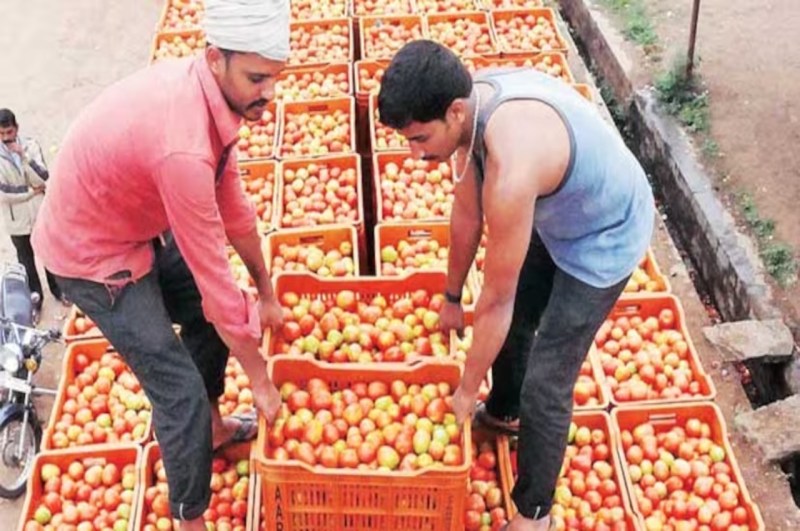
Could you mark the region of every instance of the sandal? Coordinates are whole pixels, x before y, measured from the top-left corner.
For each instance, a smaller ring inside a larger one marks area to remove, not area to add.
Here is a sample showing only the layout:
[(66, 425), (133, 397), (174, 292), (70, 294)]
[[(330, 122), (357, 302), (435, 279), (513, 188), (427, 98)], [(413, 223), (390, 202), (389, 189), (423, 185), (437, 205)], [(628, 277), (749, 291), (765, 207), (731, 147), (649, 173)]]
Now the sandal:
[(481, 427), (493, 432), (505, 435), (517, 436), (519, 432), (519, 418), (507, 418), (503, 419), (495, 417), (487, 411), (485, 403), (479, 403), (476, 407), (473, 417), (473, 424), (477, 427)]
[(215, 451), (230, 444), (250, 441), (256, 438), (258, 431), (258, 418), (255, 411), (250, 413), (240, 414), (234, 414), (225, 418), (237, 419), (240, 423), (232, 436), (226, 441), (222, 443), (215, 448)]

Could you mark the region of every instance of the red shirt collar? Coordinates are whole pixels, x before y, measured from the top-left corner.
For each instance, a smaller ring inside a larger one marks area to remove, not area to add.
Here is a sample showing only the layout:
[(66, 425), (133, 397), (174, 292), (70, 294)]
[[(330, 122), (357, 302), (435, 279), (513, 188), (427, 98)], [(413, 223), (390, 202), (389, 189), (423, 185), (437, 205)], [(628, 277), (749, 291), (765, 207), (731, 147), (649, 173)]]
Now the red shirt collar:
[(195, 61), (195, 69), (211, 115), (222, 143), (227, 146), (238, 138), (238, 133), (241, 123), (241, 117), (231, 109), (224, 97), (220, 88), (210, 69), (205, 54), (201, 54)]

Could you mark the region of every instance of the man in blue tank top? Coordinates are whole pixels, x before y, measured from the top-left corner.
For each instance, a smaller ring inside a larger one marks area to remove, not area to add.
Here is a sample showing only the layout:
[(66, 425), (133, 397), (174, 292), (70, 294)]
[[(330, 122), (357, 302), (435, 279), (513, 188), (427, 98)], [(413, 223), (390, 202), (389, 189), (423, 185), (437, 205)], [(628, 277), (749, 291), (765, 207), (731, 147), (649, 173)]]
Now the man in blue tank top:
[(475, 410), (476, 422), (495, 430), (519, 435), (518, 463), (519, 477), (512, 495), (520, 513), (508, 525), (508, 530), (547, 530), (554, 491), (564, 455), (572, 412), (574, 385), (595, 334), (613, 306), (650, 243), (655, 215), (652, 193), (643, 170), (612, 127), (572, 87), (531, 69), (507, 69), (479, 72), (474, 79), (453, 53), (430, 40), (408, 43), (394, 57), (383, 78), (379, 99), (381, 121), (405, 135), (415, 157), (435, 161), (455, 159), (456, 185), (450, 228), (450, 248), (445, 306), (440, 317), (443, 328), (461, 330), (464, 325), (460, 294), (481, 238), (484, 219), (488, 230), (484, 285), (475, 311), (473, 344), (452, 406), (460, 422), (474, 411), (480, 383), (491, 365), (494, 385), (488, 399)]

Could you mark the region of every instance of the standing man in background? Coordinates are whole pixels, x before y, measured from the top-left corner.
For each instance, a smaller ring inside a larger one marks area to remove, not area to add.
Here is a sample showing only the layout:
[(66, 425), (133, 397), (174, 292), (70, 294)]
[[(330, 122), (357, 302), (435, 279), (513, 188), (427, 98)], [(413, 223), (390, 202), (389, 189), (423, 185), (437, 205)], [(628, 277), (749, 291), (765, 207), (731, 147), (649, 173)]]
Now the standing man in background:
[[(19, 127), (13, 111), (0, 108), (0, 177), (0, 200), (4, 227), (10, 236), (17, 253), (17, 259), (26, 269), (29, 289), (40, 296), (36, 309), (41, 314), (44, 294), (37, 270), (35, 258), (30, 238), (44, 195), (47, 180), (49, 175), (40, 146), (34, 139), (18, 135)], [(53, 296), (65, 302), (60, 289), (50, 271), (45, 271), (48, 285)]]
[[(258, 429), (254, 418), (222, 418), (218, 408), (229, 351), (233, 352), (249, 377), (257, 410), (271, 422), (282, 402), (259, 351), (264, 328), (280, 326), (283, 312), (272, 290), (253, 210), (242, 189), (235, 148), (242, 118), (258, 120), (274, 95), (275, 82), (289, 55), (289, 0), (207, 0), (204, 24), (209, 46), (201, 56), (160, 62), (110, 86), (76, 118), (63, 143), (54, 170), (54, 178), (33, 237), (34, 246), (67, 295), (95, 322), (138, 378), (153, 407), (153, 420), (167, 473), (171, 514), (181, 521), (181, 531), (206, 531), (202, 516), (209, 505), (212, 451), (228, 442), (253, 439)], [(226, 249), (228, 241), (241, 256), (258, 288), (257, 302), (237, 287), (230, 269)], [(180, 338), (172, 328), (173, 321), (181, 326)]]

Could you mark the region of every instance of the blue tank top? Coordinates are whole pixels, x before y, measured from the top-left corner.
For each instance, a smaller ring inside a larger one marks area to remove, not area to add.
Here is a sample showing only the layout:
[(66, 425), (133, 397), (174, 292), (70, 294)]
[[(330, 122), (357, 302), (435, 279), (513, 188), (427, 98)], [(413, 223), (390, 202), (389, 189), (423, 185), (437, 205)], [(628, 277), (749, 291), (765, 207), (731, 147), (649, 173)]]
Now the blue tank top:
[(492, 114), (504, 101), (524, 99), (541, 101), (555, 110), (566, 125), (570, 141), (570, 159), (564, 176), (556, 191), (536, 199), (534, 227), (557, 266), (566, 273), (594, 287), (605, 288), (618, 283), (631, 274), (646, 252), (651, 240), (654, 223), (655, 209), (652, 191), (642, 168), (616, 131), (604, 121), (595, 107), (570, 86), (559, 80), (530, 68), (516, 69), (499, 69), (477, 73), (475, 83), (489, 83), (495, 90), (493, 97), (478, 113), (477, 140), (473, 154), (478, 170), (478, 179), (482, 185), (486, 153), (484, 135), (487, 122)]

